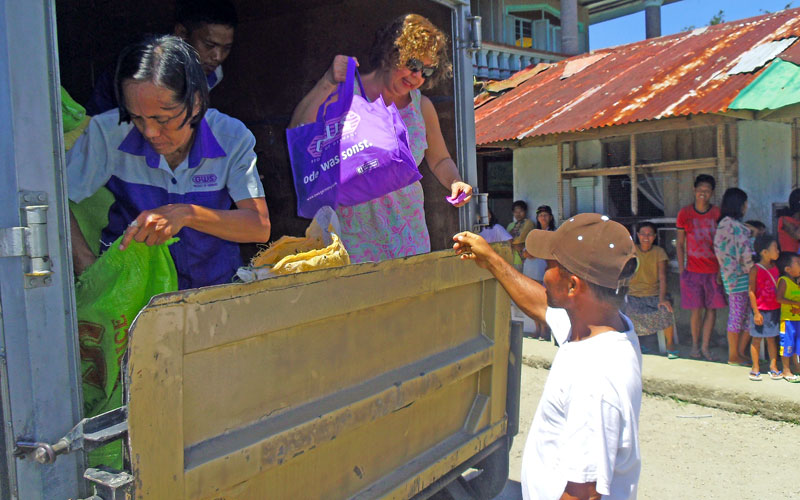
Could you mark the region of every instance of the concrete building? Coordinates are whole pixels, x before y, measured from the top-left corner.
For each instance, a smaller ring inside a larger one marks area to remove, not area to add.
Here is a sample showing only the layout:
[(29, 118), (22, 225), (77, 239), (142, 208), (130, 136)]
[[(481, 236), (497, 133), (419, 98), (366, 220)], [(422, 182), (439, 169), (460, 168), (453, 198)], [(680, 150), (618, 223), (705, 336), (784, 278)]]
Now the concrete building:
[(680, 0), (536, 0), (470, 0), (472, 14), (482, 18), (482, 48), (473, 54), (474, 73), (478, 79), (504, 79), (532, 64), (543, 62), (552, 63), (589, 50), (589, 26), (595, 24), (645, 10), (647, 38), (660, 36), (660, 7)]

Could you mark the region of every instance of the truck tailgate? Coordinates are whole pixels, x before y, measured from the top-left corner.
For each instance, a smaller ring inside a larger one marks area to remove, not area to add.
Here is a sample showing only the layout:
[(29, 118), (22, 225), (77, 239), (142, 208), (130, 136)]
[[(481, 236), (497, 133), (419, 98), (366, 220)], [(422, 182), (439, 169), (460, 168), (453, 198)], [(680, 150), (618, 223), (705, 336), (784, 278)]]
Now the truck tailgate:
[[(506, 433), (506, 387), (509, 352), (510, 300), (495, 278), (473, 264), (461, 262), (450, 250), (407, 258), (294, 275), (247, 284), (222, 286), (158, 296), (138, 316), (131, 329), (126, 386), (129, 397), (129, 442), (136, 498), (242, 498), (410, 498)], [(497, 245), (497, 250), (510, 257), (509, 245)]]

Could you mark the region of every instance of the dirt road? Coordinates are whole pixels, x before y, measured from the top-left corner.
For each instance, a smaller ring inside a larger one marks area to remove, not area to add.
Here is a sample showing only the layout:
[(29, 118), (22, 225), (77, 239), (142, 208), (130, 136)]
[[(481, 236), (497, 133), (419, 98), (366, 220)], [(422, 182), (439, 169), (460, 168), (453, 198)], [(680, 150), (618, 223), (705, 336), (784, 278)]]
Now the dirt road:
[[(756, 500), (761, 498), (800, 499), (800, 482), (797, 478), (798, 461), (800, 457), (800, 426), (688, 404), (668, 399), (644, 396), (640, 418), (640, 440), (643, 463), (638, 496), (639, 500), (726, 499)], [(501, 498), (509, 500), (520, 497), (518, 484), (523, 447), (548, 371), (523, 365), (522, 381), (520, 434), (516, 437), (510, 455), (510, 482)], [(766, 380), (758, 383), (771, 384), (786, 382)]]

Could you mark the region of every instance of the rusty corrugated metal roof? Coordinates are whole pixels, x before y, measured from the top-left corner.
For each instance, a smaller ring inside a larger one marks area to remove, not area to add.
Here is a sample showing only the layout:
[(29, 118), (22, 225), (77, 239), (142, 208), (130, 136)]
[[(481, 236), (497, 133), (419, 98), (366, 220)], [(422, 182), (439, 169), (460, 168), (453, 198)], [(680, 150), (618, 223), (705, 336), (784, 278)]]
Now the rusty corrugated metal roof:
[[(579, 131), (640, 121), (695, 114), (724, 112), (740, 91), (750, 83), (763, 69), (750, 73), (728, 75), (746, 53), (759, 45), (800, 35), (800, 8), (698, 29), (693, 31), (596, 51), (555, 63), (495, 99), (479, 95), (476, 99), (476, 143), (480, 145), (544, 135)], [(594, 59), (583, 70), (561, 79), (567, 65), (581, 67), (575, 62), (583, 58)], [(598, 60), (597, 54), (608, 54)]]

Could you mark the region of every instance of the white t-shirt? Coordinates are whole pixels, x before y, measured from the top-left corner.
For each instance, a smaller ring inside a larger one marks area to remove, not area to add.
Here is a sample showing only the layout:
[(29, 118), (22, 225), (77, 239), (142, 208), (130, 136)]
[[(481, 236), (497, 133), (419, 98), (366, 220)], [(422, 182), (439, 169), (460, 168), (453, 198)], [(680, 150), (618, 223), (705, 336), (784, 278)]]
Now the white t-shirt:
[(482, 230), (479, 235), (484, 238), (487, 242), (492, 243), (506, 241), (513, 239), (513, 236), (504, 228), (499, 224), (495, 224), (494, 226), (488, 227)]
[(524, 449), (521, 476), (523, 499), (528, 500), (548, 500), (561, 498), (568, 482), (579, 483), (596, 482), (596, 490), (606, 498), (616, 500), (636, 499), (641, 463), (638, 435), (638, 423), (642, 393), (641, 372), (642, 360), (637, 337), (631, 321), (622, 315), (629, 329), (625, 332), (606, 332), (578, 342), (560, 342), (568, 339), (571, 327), (566, 310), (548, 308), (545, 319), (561, 345), (553, 361)]

